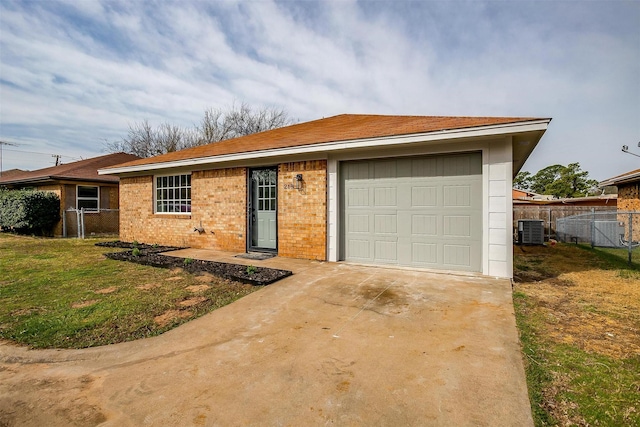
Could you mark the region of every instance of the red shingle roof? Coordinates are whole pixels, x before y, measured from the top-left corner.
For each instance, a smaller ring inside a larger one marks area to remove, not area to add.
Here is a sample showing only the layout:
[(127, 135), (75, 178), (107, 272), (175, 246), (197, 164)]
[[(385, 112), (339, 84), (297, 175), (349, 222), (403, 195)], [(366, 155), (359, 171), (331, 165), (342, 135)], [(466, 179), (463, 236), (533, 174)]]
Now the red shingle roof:
[(131, 154), (123, 153), (115, 153), (102, 156), (32, 171), (25, 171), (7, 176), (3, 175), (0, 179), (0, 185), (5, 184), (27, 184), (31, 183), (55, 180), (83, 180), (103, 182), (118, 182), (119, 177), (111, 175), (98, 175), (97, 170), (138, 159), (139, 157)]
[(125, 167), (160, 163), (273, 149), (293, 147), (332, 142), (405, 135), (417, 134), (441, 131), (542, 120), (538, 118), (497, 117), (465, 117), (354, 115), (345, 114), (275, 129), (206, 145), (191, 148), (154, 157), (133, 161), (117, 167)]

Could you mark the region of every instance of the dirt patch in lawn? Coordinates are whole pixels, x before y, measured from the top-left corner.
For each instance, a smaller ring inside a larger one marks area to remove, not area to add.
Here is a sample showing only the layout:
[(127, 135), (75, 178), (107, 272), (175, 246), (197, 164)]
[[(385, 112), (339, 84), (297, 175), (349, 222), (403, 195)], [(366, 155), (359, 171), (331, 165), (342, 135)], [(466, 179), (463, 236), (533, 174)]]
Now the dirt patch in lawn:
[(181, 307), (191, 307), (199, 304), (207, 300), (207, 298), (203, 297), (194, 297), (183, 300), (177, 304)]
[(202, 284), (204, 285), (194, 285), (186, 287), (185, 289), (193, 293), (199, 293), (204, 291), (210, 288), (210, 286), (208, 285)]
[(514, 289), (536, 299), (547, 320), (546, 334), (555, 341), (575, 345), (584, 350), (618, 358), (626, 358), (640, 355), (640, 280), (620, 275), (620, 270), (605, 268), (602, 262), (584, 250), (571, 245), (515, 247), (515, 256)]
[(91, 306), (97, 303), (99, 301), (97, 300), (89, 300), (85, 301), (74, 303), (70, 306), (73, 308), (83, 308)]
[(160, 315), (155, 317), (154, 321), (158, 326), (163, 327), (177, 320), (191, 317), (194, 314), (190, 311), (186, 310), (169, 310)]
[(100, 243), (99, 246), (126, 248), (128, 244), (132, 250), (105, 254), (110, 259), (132, 262), (156, 267), (169, 268), (175, 275), (183, 271), (199, 275), (206, 273), (219, 277), (252, 285), (260, 286), (267, 285), (291, 275), (291, 271), (211, 261), (186, 259), (163, 255), (160, 253), (181, 249), (177, 247), (137, 244), (121, 242), (112, 242), (112, 246), (107, 243)]
[(95, 293), (100, 294), (109, 294), (115, 292), (118, 288), (114, 286), (110, 287), (101, 289), (95, 291)]

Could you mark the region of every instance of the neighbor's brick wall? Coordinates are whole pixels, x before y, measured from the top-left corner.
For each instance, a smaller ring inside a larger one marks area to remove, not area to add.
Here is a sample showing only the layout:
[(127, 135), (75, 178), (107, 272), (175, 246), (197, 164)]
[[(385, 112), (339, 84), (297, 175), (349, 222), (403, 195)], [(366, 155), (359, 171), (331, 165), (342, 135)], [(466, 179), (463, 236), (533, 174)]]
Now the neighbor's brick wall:
[(617, 206), (619, 211), (633, 211), (640, 212), (640, 184), (634, 183), (635, 184), (621, 185), (618, 186), (618, 191)]
[[(244, 252), (246, 247), (246, 168), (232, 168), (208, 171), (197, 171), (192, 173), (192, 215), (153, 214), (153, 176), (120, 178), (120, 240), (131, 242), (135, 240), (142, 243), (206, 248)], [(205, 231), (202, 235), (193, 230), (201, 225)]]
[(108, 187), (104, 188), (104, 191), (108, 191), (109, 196), (108, 199), (109, 201), (107, 206), (104, 206), (104, 208), (109, 209), (118, 209), (119, 207), (119, 190), (118, 186), (113, 186), (115, 187)]
[[(306, 259), (326, 260), (327, 212), (327, 162), (323, 160), (279, 164), (278, 170), (278, 256)], [(296, 174), (303, 174), (303, 185), (301, 190), (287, 189), (285, 185), (291, 184)]]
[[(617, 207), (618, 211), (640, 212), (640, 183), (632, 183), (634, 184), (622, 185), (618, 185), (618, 190)], [(634, 214), (632, 217), (632, 225), (633, 235), (632, 240), (636, 241), (640, 240), (640, 214)], [(629, 239), (628, 224), (629, 218), (628, 214), (618, 215), (618, 220), (624, 224), (625, 230), (625, 239)]]

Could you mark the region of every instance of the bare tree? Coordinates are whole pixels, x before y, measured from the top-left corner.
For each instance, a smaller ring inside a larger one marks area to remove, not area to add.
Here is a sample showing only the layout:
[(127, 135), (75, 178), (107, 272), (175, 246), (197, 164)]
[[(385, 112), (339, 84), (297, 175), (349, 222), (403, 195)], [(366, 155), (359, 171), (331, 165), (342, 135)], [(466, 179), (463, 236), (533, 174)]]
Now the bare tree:
[(294, 123), (285, 110), (271, 107), (266, 107), (254, 110), (251, 106), (243, 102), (238, 107), (235, 103), (230, 107), (224, 110), (211, 108), (205, 110), (201, 123), (192, 128), (182, 128), (165, 122), (154, 129), (147, 120), (129, 125), (129, 129), (126, 137), (119, 141), (105, 143), (108, 152), (127, 152), (143, 157), (149, 157), (199, 145), (207, 144), (277, 128)]

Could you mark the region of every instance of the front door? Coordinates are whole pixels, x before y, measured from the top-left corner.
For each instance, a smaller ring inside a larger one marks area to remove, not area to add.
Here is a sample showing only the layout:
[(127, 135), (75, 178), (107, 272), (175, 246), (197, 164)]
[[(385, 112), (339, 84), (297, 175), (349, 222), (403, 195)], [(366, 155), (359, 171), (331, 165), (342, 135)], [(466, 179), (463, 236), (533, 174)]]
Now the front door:
[(250, 170), (249, 201), (249, 225), (250, 229), (249, 238), (249, 249), (258, 249), (275, 250), (277, 247), (277, 172), (276, 168), (261, 168)]

